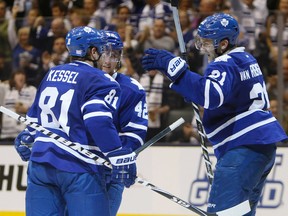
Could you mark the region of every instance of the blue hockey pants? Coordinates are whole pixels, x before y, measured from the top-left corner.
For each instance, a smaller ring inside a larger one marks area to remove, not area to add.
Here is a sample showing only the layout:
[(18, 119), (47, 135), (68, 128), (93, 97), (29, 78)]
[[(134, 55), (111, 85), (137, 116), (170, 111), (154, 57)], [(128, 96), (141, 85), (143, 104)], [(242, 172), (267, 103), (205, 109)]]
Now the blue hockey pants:
[(231, 208), (247, 200), (250, 202), (251, 210), (246, 216), (254, 216), (257, 205), (266, 179), (273, 166), (275, 160), (276, 150), (275, 144), (271, 144), (267, 145), (260, 145), (242, 146), (228, 151), (219, 159), (216, 165), (214, 176), (214, 180), (211, 189), (208, 204), (208, 212), (215, 212)]
[(103, 181), (101, 176), (96, 173), (71, 173), (58, 170), (48, 164), (43, 164), (32, 162), (30, 160), (28, 170), (28, 178), (26, 196), (26, 216), (63, 216), (66, 208), (68, 212), (69, 216), (110, 216), (108, 196), (105, 185), (105, 180)]

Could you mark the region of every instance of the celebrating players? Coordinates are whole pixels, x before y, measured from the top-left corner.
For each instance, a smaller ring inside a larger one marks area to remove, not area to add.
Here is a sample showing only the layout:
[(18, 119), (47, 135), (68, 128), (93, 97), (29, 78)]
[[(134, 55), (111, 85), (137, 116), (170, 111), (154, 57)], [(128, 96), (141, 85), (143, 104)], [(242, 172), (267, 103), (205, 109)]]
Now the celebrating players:
[[(112, 181), (120, 183), (128, 187), (135, 183), (136, 173), (136, 155), (128, 148), (122, 148), (122, 142), (113, 123), (113, 116), (119, 105), (121, 91), (118, 83), (107, 74), (95, 67), (101, 67), (103, 57), (109, 55), (110, 51), (106, 49), (107, 38), (103, 31), (98, 30), (88, 27), (76, 27), (69, 32), (66, 37), (66, 43), (72, 62), (51, 68), (38, 88), (35, 101), (28, 113), (29, 120), (37, 123), (66, 139), (75, 143), (80, 147), (96, 153), (104, 154), (110, 161), (112, 165)], [(77, 216), (81, 215), (90, 216), (110, 216), (109, 201), (106, 189), (105, 170), (92, 159), (59, 143), (52, 138), (35, 131), (28, 127), (25, 131), (19, 134), (15, 141), (16, 148), (19, 153), (24, 152), (22, 156), (27, 156), (30, 150), (22, 143), (30, 143), (34, 142), (28, 168), (28, 181), (26, 195), (26, 216), (63, 215), (66, 208), (69, 216)]]

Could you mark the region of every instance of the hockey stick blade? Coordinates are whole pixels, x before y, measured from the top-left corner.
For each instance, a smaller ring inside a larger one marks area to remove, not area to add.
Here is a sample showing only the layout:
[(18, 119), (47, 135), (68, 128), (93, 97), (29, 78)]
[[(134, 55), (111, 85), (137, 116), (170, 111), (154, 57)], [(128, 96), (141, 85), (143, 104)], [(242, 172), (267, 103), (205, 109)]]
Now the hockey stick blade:
[(142, 179), (137, 178), (137, 182), (149, 188), (155, 192), (165, 197), (183, 207), (192, 211), (198, 215), (203, 216), (218, 216), (218, 214), (216, 213), (209, 213), (204, 211), (197, 207), (192, 205), (185, 201), (161, 189), (160, 189), (154, 185)]
[[(2, 106), (0, 106), (0, 111), (5, 114), (22, 123), (38, 131), (64, 145), (80, 153), (89, 158), (93, 159), (96, 163), (101, 164), (111, 169), (112, 165), (106, 160), (76, 144), (56, 134), (40, 125), (37, 124), (29, 121), (29, 120), (22, 116)], [(165, 197), (190, 210), (195, 212), (196, 214), (198, 211), (198, 215), (205, 216), (210, 216), (209, 214), (205, 214), (205, 212), (195, 207), (180, 199), (173, 195), (158, 188), (152, 184), (147, 181), (142, 180), (141, 178), (137, 177), (136, 181), (140, 184), (145, 186), (153, 191), (158, 193)], [(171, 124), (170, 126), (174, 131), (176, 125)], [(148, 144), (147, 147), (149, 146)], [(213, 216), (215, 215), (210, 215)]]
[(148, 147), (152, 145), (165, 136), (176, 128), (178, 127), (186, 121), (181, 117), (176, 121), (164, 129), (149, 140), (140, 147), (134, 151), (137, 155), (142, 151)]
[[(209, 156), (206, 143), (206, 135), (204, 131), (202, 122), (201, 120), (198, 106), (196, 104), (192, 103), (194, 114), (196, 118), (196, 122), (199, 136), (200, 136), (200, 143), (202, 150), (203, 157), (205, 164), (206, 170), (206, 174), (210, 185), (212, 185), (213, 180), (214, 176), (211, 162)], [(171, 4), (173, 17), (177, 35), (180, 50), (181, 54), (181, 57), (188, 62), (187, 54), (186, 51), (185, 44), (181, 27), (179, 19), (178, 6), (179, 3), (178, 0), (170, 0)]]

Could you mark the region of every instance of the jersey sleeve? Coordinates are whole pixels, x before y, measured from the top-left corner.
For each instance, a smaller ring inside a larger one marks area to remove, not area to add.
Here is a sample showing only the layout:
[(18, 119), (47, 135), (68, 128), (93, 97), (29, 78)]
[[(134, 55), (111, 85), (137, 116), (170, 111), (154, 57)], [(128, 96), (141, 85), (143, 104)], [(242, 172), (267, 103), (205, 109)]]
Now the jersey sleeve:
[(116, 149), (121, 148), (122, 145), (115, 126), (113, 123), (113, 113), (118, 109), (121, 92), (119, 85), (115, 82), (114, 86), (110, 84), (92, 94), (86, 102), (82, 105), (81, 110), (85, 126), (89, 134), (94, 142), (100, 149), (104, 153), (106, 153)]
[(206, 68), (204, 76), (202, 76), (194, 72), (188, 71), (185, 73), (183, 75), (177, 82), (172, 84), (171, 88), (183, 96), (187, 102), (193, 102), (207, 109), (215, 109), (221, 106), (224, 102), (228, 94), (231, 90), (233, 83), (233, 72), (229, 71), (229, 67), (226, 67), (222, 65), (217, 65), (213, 63)]
[(146, 99), (146, 94), (144, 89), (140, 83), (134, 79), (125, 75), (121, 74), (117, 74), (116, 80), (120, 85), (122, 93), (120, 104), (120, 107), (115, 114), (114, 122), (118, 130), (119, 134), (123, 147), (130, 148), (134, 150), (138, 148), (143, 144), (146, 137), (148, 122), (148, 117)]
[(130, 148), (134, 150), (138, 148), (145, 143), (144, 142), (144, 141), (146, 137), (148, 122), (148, 117), (146, 99), (145, 92), (143, 91), (139, 93), (138, 93), (136, 97), (131, 101), (131, 105), (122, 111), (121, 116), (122, 119), (121, 124), (121, 128), (119, 134), (122, 143), (125, 148)]

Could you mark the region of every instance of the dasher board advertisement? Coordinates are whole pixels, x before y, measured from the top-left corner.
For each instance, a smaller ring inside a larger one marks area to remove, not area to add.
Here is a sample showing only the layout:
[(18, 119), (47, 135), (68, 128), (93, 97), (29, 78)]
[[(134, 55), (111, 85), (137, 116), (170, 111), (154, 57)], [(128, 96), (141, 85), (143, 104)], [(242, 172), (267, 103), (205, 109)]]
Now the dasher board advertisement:
[[(209, 191), (209, 184), (206, 175), (206, 170), (204, 162), (202, 158), (202, 151), (200, 146), (155, 146), (145, 149), (138, 157), (137, 162), (138, 176), (148, 181), (158, 187), (206, 211), (207, 202)], [(15, 212), (20, 212), (24, 216), (25, 206), (25, 194), (28, 162), (23, 162), (15, 151), (14, 146), (2, 145), (0, 149), (0, 215), (16, 215)], [(192, 216), (197, 214), (141, 185), (137, 183), (124, 191), (122, 203), (119, 212), (118, 216), (134, 216), (138, 215), (145, 216)], [(257, 210), (257, 216), (284, 216), (288, 211), (288, 174), (287, 170), (288, 164), (288, 148), (284, 147), (278, 147), (275, 165), (268, 177)], [(208, 147), (213, 167), (215, 166), (216, 159), (212, 152), (212, 148)]]

